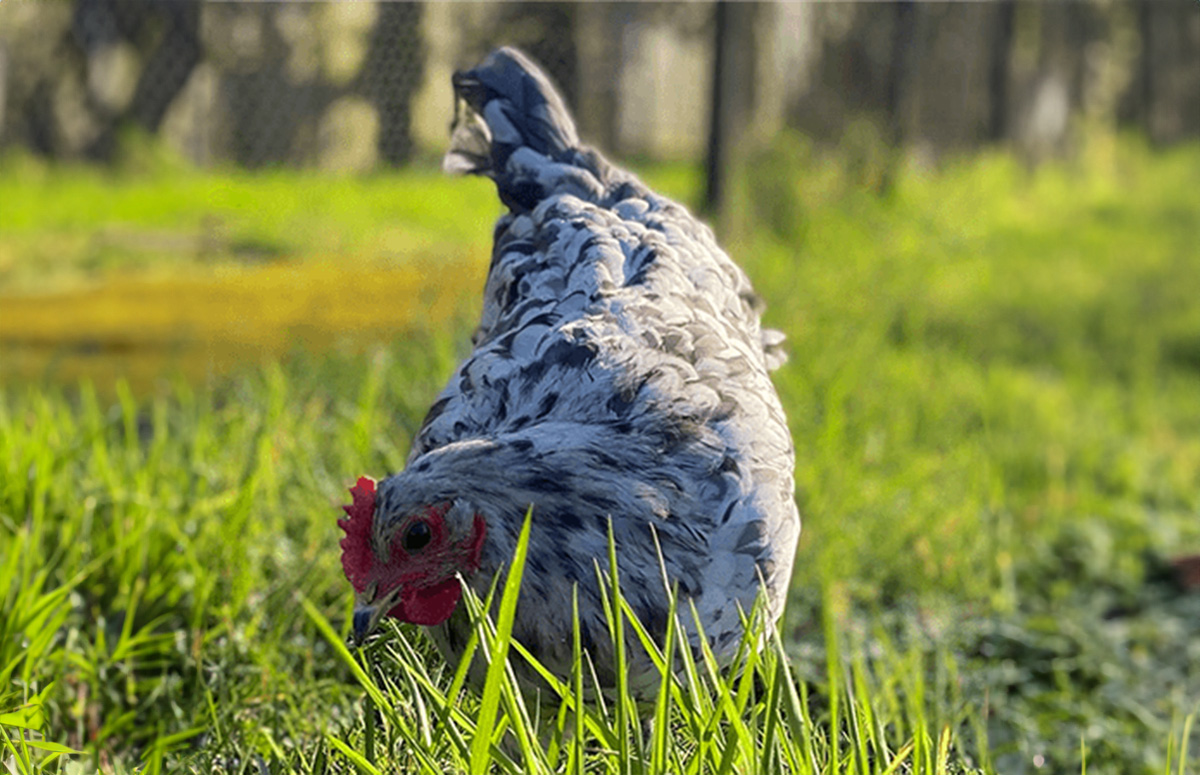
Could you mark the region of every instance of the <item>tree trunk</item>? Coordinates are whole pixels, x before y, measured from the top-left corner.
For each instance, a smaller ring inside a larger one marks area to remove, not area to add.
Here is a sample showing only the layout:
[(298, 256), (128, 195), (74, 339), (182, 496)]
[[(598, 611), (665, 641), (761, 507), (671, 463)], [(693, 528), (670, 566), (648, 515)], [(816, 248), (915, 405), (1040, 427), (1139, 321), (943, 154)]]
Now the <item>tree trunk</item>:
[(752, 116), (755, 90), (755, 60), (754, 21), (757, 9), (755, 3), (720, 0), (715, 7), (715, 32), (706, 177), (705, 210), (720, 215), (729, 205), (729, 189), (737, 164), (737, 156)]
[(156, 3), (151, 7), (161, 19), (165, 28), (162, 39), (146, 61), (132, 98), (129, 113), (139, 126), (152, 133), (157, 133), (169, 107), (186, 85), (194, 69), (202, 59), (202, 50), (199, 38), (200, 3), (195, 0), (180, 0), (173, 2)]
[(370, 38), (367, 54), (360, 69), (360, 89), (376, 108), (380, 124), (378, 147), (380, 158), (386, 165), (401, 166), (410, 160), (414, 144), (411, 125), (412, 98), (420, 84), (425, 53), (422, 45), (420, 27), (423, 8), (419, 3), (384, 2), (377, 6), (378, 14)]
[(576, 51), (578, 63), (578, 77), (581, 87), (578, 92), (577, 112), (580, 134), (605, 152), (615, 154), (621, 150), (617, 147), (618, 131), (621, 37), (619, 17), (629, 11), (613, 2), (580, 3), (576, 10)]
[(885, 194), (891, 190), (900, 160), (906, 136), (904, 124), (903, 108), (907, 96), (909, 79), (912, 63), (911, 46), (916, 26), (914, 0), (899, 0), (896, 5), (884, 108), (887, 135), (890, 145), (888, 161), (880, 180), (878, 193)]
[(997, 25), (992, 44), (989, 77), (989, 106), (987, 140), (993, 143), (999, 143), (1007, 138), (1009, 130), (1009, 90), (1012, 46), (1015, 15), (1015, 0), (1002, 0), (997, 7)]

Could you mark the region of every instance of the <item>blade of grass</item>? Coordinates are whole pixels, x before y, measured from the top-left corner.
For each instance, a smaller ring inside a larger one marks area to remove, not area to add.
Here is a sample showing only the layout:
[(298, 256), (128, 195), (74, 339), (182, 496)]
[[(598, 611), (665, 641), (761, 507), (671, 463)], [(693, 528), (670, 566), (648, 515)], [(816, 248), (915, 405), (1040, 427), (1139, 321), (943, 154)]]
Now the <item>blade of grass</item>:
[(669, 757), (671, 696), (677, 690), (673, 667), (675, 640), (675, 630), (677, 623), (677, 597), (673, 590), (668, 593), (668, 608), (667, 627), (664, 639), (665, 645), (660, 670), (661, 677), (658, 696), (655, 702), (651, 770), (655, 772), (666, 772)]
[(891, 760), (886, 768), (880, 775), (892, 775), (907, 761), (913, 750), (913, 742), (910, 740), (896, 752), (895, 756)]
[(496, 625), (496, 650), (490, 654), (481, 700), (477, 727), (478, 731), (471, 745), (469, 768), (471, 775), (483, 775), (491, 759), (489, 731), (494, 728), (499, 708), (501, 688), (501, 682), (504, 678), (508, 647), (510, 643), (520, 585), (527, 553), (532, 514), (532, 508), (527, 511), (507, 577), (500, 603), (499, 615)]
[(344, 755), (348, 759), (361, 771), (370, 775), (383, 775), (382, 771), (374, 766), (368, 759), (336, 737), (328, 736), (327, 739), (330, 744)]
[(1184, 775), (1188, 760), (1188, 751), (1192, 727), (1197, 715), (1193, 713), (1188, 715), (1185, 719), (1180, 739), (1180, 755), (1178, 769), (1178, 775)]
[(308, 598), (300, 593), (295, 593), (309, 618), (315, 625), (333, 649), (336, 655), (347, 665), (358, 682), (367, 693), (376, 708), (388, 718), (389, 722), (401, 736), (411, 752), (421, 765), (427, 769), (437, 770), (431, 757), (418, 743), (418, 736), (411, 730), (406, 722), (391, 706), (383, 692), (350, 652), (328, 621)]
[(583, 696), (583, 653), (581, 641), (581, 626), (579, 614), (578, 585), (573, 583), (572, 590), (572, 649), (573, 659), (571, 680), (574, 697), (574, 738), (572, 742), (572, 753), (575, 775), (584, 775), (584, 723)]
[(612, 656), (615, 681), (613, 689), (616, 718), (615, 734), (619, 773), (630, 773), (628, 665), (626, 658), (623, 619), (621, 607), (620, 579), (616, 555), (615, 536), (610, 518), (607, 530), (607, 557), (609, 565), (608, 584), (600, 583), (601, 596), (613, 650)]
[[(949, 748), (952, 740), (952, 732), (948, 725), (943, 727), (940, 733), (937, 748), (937, 758), (935, 764), (935, 769), (936, 775), (947, 775), (948, 767)], [(1086, 759), (1085, 761), (1082, 775), (1086, 775)]]
[(754, 772), (757, 760), (753, 755), (755, 748), (754, 742), (751, 738), (745, 724), (742, 711), (734, 702), (734, 694), (711, 647), (703, 629), (699, 614), (693, 601), (689, 601), (691, 612), (694, 619), (702, 656), (708, 677), (723, 713), (713, 714), (714, 725), (723, 715), (733, 730), (739, 744), (731, 746), (726, 738), (721, 764), (718, 768), (719, 773), (731, 772), (736, 760), (741, 759), (741, 765), (750, 767), (749, 772)]

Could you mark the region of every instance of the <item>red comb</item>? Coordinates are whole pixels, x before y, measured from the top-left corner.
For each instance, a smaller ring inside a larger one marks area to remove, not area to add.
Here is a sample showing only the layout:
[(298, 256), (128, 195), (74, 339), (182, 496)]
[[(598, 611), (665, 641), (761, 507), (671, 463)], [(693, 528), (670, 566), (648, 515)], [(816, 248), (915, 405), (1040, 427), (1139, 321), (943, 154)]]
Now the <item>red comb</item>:
[(370, 543), (370, 535), (375, 503), (375, 480), (365, 476), (359, 478), (355, 486), (350, 489), (353, 499), (352, 505), (342, 506), (349, 518), (339, 520), (338, 525), (347, 534), (340, 543), (342, 550), (342, 563), (344, 572), (356, 592), (361, 592), (366, 588), (373, 559)]

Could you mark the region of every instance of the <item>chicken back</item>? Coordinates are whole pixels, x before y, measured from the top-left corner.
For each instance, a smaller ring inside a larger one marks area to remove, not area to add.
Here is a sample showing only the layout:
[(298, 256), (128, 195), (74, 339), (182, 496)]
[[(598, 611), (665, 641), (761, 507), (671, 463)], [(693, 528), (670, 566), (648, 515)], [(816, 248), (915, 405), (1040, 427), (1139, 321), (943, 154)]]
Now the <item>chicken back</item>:
[[(355, 557), (346, 570), (360, 596), (355, 629), (370, 627), (385, 613), (431, 626), (433, 640), (453, 664), (465, 645), (470, 625), (453, 579), (461, 578), (482, 596), (510, 558), (527, 510), (532, 507), (531, 536), (513, 635), (552, 671), (568, 676), (572, 659), (572, 595), (577, 589), (582, 638), (602, 683), (611, 679), (611, 648), (596, 573), (607, 574), (608, 531), (611, 523), (623, 593), (643, 624), (659, 638), (666, 629), (668, 586), (678, 591), (682, 621), (695, 647), (700, 636), (687, 603), (694, 604), (703, 633), (719, 660), (729, 660), (742, 635), (741, 610), (749, 611), (761, 588), (772, 620), (778, 617), (786, 597), (800, 525), (793, 489), (794, 452), (785, 416), (768, 373), (782, 361), (782, 334), (760, 327), (760, 304), (746, 276), (691, 214), (579, 142), (570, 114), (544, 74), (519, 51), (503, 47), (474, 69), (455, 74), (456, 116), (446, 170), (490, 176), (508, 210), (495, 225), (493, 253), (473, 348), (426, 415), (403, 471), (381, 481), (371, 496), (357, 492), (343, 547)], [(629, 668), (635, 692), (658, 685), (650, 661), (634, 649)]]

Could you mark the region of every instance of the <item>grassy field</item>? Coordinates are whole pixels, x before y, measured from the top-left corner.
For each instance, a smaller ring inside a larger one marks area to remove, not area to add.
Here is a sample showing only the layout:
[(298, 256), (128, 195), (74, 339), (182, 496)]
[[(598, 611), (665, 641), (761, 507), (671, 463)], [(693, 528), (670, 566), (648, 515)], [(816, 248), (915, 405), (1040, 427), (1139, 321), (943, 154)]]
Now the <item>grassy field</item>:
[[(1134, 140), (1092, 139), (1074, 162), (1031, 171), (996, 153), (929, 170), (900, 168), (887, 195), (870, 193), (878, 172), (851, 154), (819, 154), (796, 138), (784, 138), (754, 161), (727, 245), (768, 301), (767, 323), (788, 332), (792, 360), (776, 375), (798, 448), (797, 495), (806, 522), (780, 651), (798, 677), (796, 701), (732, 686), (732, 705), (682, 704), (673, 711), (673, 762), (696, 771), (778, 771), (795, 754), (793, 771), (896, 772), (1082, 772), (1119, 775), (1195, 771), (1200, 737), (1184, 728), (1200, 702), (1200, 591), (1182, 589), (1168, 561), (1200, 548), (1200, 147), (1152, 153)], [(451, 683), (415, 633), (404, 629), (363, 656), (364, 673), (342, 647), (351, 597), (338, 565), (336, 508), (356, 474), (397, 470), (426, 407), (466, 348), (497, 206), (488, 185), (419, 171), (339, 180), (299, 172), (195, 172), (158, 158), (137, 159), (116, 172), (0, 160), (0, 729), (11, 742), (27, 728), (83, 754), (35, 759), (51, 771), (315, 772), (452, 770), (479, 766), (471, 740), (488, 698), (439, 694)], [(590, 715), (586, 749), (563, 744), (544, 756), (547, 770), (638, 771), (634, 758), (621, 758), (624, 722), (612, 708)], [(652, 184), (687, 201), (699, 190), (694, 169), (649, 168)], [(749, 669), (775, 687), (774, 662)], [(784, 730), (755, 755), (774, 718)], [(22, 747), (0, 740), (0, 762)]]

